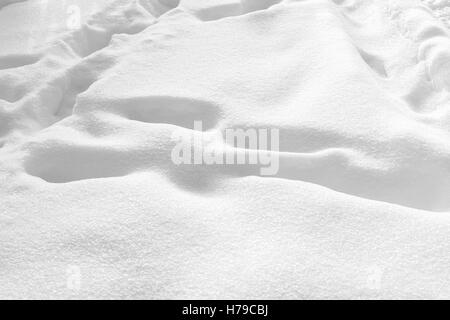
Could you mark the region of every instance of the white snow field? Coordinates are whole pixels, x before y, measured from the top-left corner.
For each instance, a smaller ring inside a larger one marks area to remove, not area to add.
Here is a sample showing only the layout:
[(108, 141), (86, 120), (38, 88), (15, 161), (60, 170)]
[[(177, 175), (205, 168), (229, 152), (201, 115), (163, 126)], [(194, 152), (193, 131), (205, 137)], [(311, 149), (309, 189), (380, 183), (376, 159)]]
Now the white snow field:
[[(88, 1), (34, 0), (22, 1), (0, 0), (0, 298), (5, 299), (388, 299), (450, 299), (450, 28), (450, 0), (114, 0)], [(172, 162), (173, 132), (203, 136), (220, 134), (227, 128), (279, 129), (279, 169), (274, 176), (261, 175), (258, 165), (179, 165)], [(195, 121), (202, 121), (203, 129), (193, 131)]]

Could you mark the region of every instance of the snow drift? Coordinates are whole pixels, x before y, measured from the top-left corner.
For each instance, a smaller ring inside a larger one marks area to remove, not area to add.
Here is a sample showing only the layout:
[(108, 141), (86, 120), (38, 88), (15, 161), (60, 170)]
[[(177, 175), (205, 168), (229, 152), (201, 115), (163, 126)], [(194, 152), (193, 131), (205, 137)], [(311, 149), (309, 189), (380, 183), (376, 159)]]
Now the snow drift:
[[(1, 2), (0, 6), (0, 90), (0, 298), (8, 298), (372, 298), (450, 298), (450, 32), (447, 26), (450, 1), (371, 0), (310, 0), (298, 1), (262, 0), (101, 1), (90, 5), (81, 0), (70, 3), (83, 9), (79, 28), (67, 30), (65, 6), (59, 9), (63, 17), (51, 29), (38, 32), (24, 25), (16, 29), (13, 17), (27, 18), (26, 9), (47, 7), (36, 19), (46, 19), (58, 1)], [(275, 176), (262, 176), (253, 165), (176, 165), (169, 158), (175, 142), (170, 137), (176, 129), (191, 135), (195, 120), (204, 123), (200, 135), (220, 133), (227, 128), (278, 128), (280, 136), (279, 169)], [(76, 270), (79, 285), (70, 287), (68, 270)]]

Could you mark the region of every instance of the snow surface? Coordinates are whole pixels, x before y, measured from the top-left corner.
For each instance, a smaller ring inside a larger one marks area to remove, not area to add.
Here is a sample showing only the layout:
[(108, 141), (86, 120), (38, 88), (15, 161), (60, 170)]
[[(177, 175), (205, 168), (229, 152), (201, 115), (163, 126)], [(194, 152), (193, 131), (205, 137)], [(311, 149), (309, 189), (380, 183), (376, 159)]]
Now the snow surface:
[[(0, 0), (0, 298), (221, 298), (326, 299), (343, 298), (450, 298), (450, 58), (450, 0), (184, 0), (18, 1)], [(169, 158), (175, 142), (170, 137), (176, 129), (189, 134), (196, 119), (204, 122), (206, 134), (230, 128), (278, 128), (280, 133), (280, 169), (275, 177), (261, 176), (254, 166), (175, 165)], [(80, 9), (80, 26), (72, 29), (69, 23), (76, 7)]]

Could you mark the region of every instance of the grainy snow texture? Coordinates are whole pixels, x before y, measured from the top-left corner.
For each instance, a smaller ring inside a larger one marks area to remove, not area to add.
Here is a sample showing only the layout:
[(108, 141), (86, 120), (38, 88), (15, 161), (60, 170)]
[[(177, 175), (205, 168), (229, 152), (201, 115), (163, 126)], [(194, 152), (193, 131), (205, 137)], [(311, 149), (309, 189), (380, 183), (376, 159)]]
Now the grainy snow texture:
[[(215, 0), (21, 1), (0, 0), (0, 298), (130, 298), (309, 299), (450, 298), (450, 20), (450, 0)], [(175, 165), (171, 159), (174, 130), (190, 136), (195, 120), (204, 123), (200, 135), (217, 134), (228, 128), (279, 128), (279, 171), (273, 176), (262, 176), (256, 165)]]

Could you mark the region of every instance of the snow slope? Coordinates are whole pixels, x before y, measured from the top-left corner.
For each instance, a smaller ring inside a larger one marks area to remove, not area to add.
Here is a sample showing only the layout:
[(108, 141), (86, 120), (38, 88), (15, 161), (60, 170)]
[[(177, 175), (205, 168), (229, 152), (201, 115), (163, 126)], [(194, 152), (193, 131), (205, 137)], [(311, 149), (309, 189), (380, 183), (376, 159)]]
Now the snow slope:
[[(446, 26), (450, 1), (374, 0), (180, 0), (100, 1), (95, 3), (31, 0), (14, 4), (0, 3), (0, 22), (0, 298), (284, 298), (288, 299), (345, 298), (450, 298), (450, 31)], [(189, 136), (197, 119), (204, 122), (203, 136), (223, 131), (227, 128), (278, 128), (280, 133), (280, 169), (275, 177), (261, 176), (256, 165), (174, 165), (170, 156), (175, 143), (171, 137), (176, 129)], [(66, 23), (68, 4), (81, 8), (81, 27), (68, 30)], [(27, 20), (35, 7), (43, 9), (34, 18), (42, 24), (28, 27), (12, 18)], [(62, 14), (52, 26), (42, 31), (53, 9)], [(76, 275), (76, 286), (69, 284)]]

